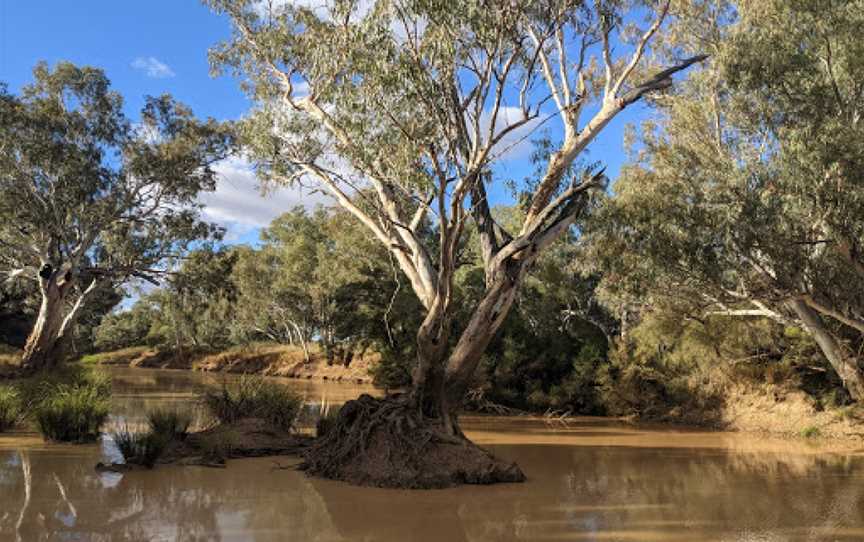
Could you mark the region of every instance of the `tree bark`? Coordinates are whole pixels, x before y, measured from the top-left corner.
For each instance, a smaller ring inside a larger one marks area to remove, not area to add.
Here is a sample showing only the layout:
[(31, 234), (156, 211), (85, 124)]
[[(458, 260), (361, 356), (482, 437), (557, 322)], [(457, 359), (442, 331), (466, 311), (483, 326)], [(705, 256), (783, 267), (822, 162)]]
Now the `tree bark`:
[(427, 314), (417, 333), (417, 363), (412, 374), (412, 399), (416, 406), (425, 417), (445, 420), (448, 416), (443, 399), (444, 391), (444, 367), (448, 346), (450, 328), (449, 307), (439, 306), (437, 301)]
[(413, 374), (412, 393), (416, 403), (424, 416), (439, 420), (445, 433), (460, 438), (462, 433), (458, 423), (458, 412), (476, 369), (487, 347), (507, 315), (514, 299), (522, 266), (521, 262), (510, 261), (510, 273), (499, 270), (488, 275), (493, 279), (454, 347), (450, 350), (448, 341), (450, 324), (449, 307), (440, 308), (440, 313), (433, 308), (418, 331), (418, 362)]
[(63, 311), (68, 283), (58, 284), (57, 277), (52, 274), (49, 278), (41, 277), (41, 286), (42, 299), (38, 316), (34, 327), (29, 336), (25, 347), (21, 365), (25, 372), (30, 373), (53, 367), (61, 360), (63, 354), (62, 350), (63, 344), (58, 340), (64, 327)]
[(864, 376), (858, 366), (856, 359), (847, 355), (839, 342), (826, 327), (819, 314), (802, 299), (796, 299), (790, 302), (790, 306), (803, 323), (807, 330), (814, 339), (854, 400), (860, 403), (864, 398)]

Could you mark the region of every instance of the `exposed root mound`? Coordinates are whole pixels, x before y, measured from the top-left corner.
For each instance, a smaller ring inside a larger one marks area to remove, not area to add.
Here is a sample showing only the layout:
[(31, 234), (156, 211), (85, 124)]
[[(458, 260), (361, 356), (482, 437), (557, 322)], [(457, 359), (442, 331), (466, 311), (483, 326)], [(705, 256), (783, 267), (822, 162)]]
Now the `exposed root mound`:
[(338, 417), (326, 434), (318, 438), (304, 454), (305, 462), (300, 466), (310, 474), (360, 485), (397, 488), (441, 488), (464, 484), (487, 484), (507, 482), (524, 482), (525, 476), (516, 464), (503, 462), (464, 437), (447, 435), (434, 420), (425, 419), (402, 398), (377, 399), (365, 394), (343, 406)]

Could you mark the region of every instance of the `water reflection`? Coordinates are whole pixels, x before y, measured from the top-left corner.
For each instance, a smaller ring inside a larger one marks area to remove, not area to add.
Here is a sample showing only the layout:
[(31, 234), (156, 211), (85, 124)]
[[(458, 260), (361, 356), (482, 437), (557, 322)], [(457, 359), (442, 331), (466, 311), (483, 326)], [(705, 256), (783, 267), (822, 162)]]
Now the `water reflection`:
[[(856, 454), (825, 452), (795, 445), (729, 435), (635, 429), (589, 419), (568, 428), (551, 429), (538, 420), (495, 420), (472, 418), (465, 423), (470, 434), (503, 457), (518, 461), (529, 477), (528, 483), (417, 492), (350, 487), (340, 483), (306, 478), (302, 473), (282, 468), (294, 460), (267, 458), (232, 461), (228, 468), (162, 467), (150, 472), (97, 473), (92, 466), (112, 451), (109, 445), (75, 446), (43, 445), (31, 438), (0, 436), (0, 540), (135, 540), (484, 541), (580, 540), (597, 541), (723, 540), (727, 541), (864, 540), (864, 459)], [(152, 374), (153, 382), (118, 400), (118, 415), (130, 416), (140, 408), (137, 399), (153, 400), (157, 390), (170, 401), (187, 392), (170, 377)]]

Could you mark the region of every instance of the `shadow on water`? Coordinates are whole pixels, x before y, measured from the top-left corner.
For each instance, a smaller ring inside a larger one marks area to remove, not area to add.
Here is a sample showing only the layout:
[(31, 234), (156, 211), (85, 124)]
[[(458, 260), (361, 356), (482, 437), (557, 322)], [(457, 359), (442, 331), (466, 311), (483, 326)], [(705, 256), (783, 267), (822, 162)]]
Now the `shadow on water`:
[[(155, 540), (452, 541), (615, 540), (664, 541), (727, 540), (731, 541), (864, 540), (864, 457), (839, 453), (824, 453), (795, 444), (766, 446), (758, 440), (718, 434), (637, 430), (595, 419), (556, 431), (537, 420), (468, 419), (468, 433), (504, 458), (518, 461), (529, 477), (527, 483), (415, 492), (352, 487), (336, 482), (308, 478), (290, 468), (296, 458), (264, 458), (233, 461), (224, 469), (166, 466), (147, 472), (97, 473), (92, 465), (115, 452), (108, 444), (85, 446), (42, 445), (30, 437), (0, 436), (0, 540)], [(118, 410), (132, 416), (142, 395), (150, 398), (163, 385), (156, 382), (118, 401)]]

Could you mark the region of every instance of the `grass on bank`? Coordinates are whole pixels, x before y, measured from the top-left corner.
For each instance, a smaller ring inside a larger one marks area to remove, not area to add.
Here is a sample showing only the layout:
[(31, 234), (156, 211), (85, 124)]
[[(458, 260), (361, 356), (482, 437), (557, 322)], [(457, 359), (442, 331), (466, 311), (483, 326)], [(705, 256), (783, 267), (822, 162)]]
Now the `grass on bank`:
[(221, 463), (231, 455), (233, 450), (242, 446), (240, 432), (244, 431), (242, 424), (234, 425), (243, 420), (261, 420), (268, 426), (274, 429), (287, 432), (292, 429), (302, 406), (302, 399), (287, 387), (259, 376), (244, 375), (239, 381), (231, 383), (225, 381), (220, 388), (207, 391), (200, 396), (201, 401), (218, 425), (199, 433), (189, 434), (192, 419), (191, 414), (171, 409), (157, 409), (147, 413), (148, 429), (142, 432), (133, 432), (127, 427), (113, 433), (112, 437), (127, 463), (152, 467), (163, 457), (187, 454), (192, 450), (208, 462)]
[(163, 454), (171, 440), (168, 436), (151, 431), (145, 432), (132, 432), (126, 427), (112, 434), (112, 438), (123, 456), (126, 462), (143, 465), (151, 469)]
[(17, 425), (22, 420), (23, 409), (20, 395), (17, 389), (8, 385), (0, 385), (0, 432), (5, 432)]
[(259, 376), (244, 375), (237, 383), (223, 382), (221, 388), (205, 392), (201, 397), (203, 403), (212, 416), (221, 423), (232, 423), (244, 418), (258, 418), (264, 420), (275, 428), (287, 431), (292, 428), (303, 402), (301, 397), (284, 385), (269, 381)]
[(147, 419), (150, 430), (153, 434), (160, 435), (170, 440), (173, 439), (183, 440), (188, 435), (189, 429), (192, 423), (192, 418), (191, 413), (169, 408), (158, 408), (148, 413)]
[(111, 436), (127, 463), (141, 465), (152, 468), (173, 442), (186, 440), (192, 421), (191, 413), (169, 408), (157, 408), (147, 413), (148, 430), (141, 432), (133, 432), (126, 426), (117, 431), (113, 432)]
[(136, 347), (130, 347), (114, 351), (87, 354), (80, 358), (80, 363), (87, 365), (127, 365), (133, 360), (139, 357), (151, 349), (145, 346), (138, 346)]
[(46, 439), (63, 442), (88, 442), (96, 440), (100, 433), (100, 429), (110, 413), (110, 396), (103, 395), (97, 386), (87, 384), (59, 385), (52, 389), (46, 398), (37, 405), (34, 411), (34, 415), (38, 429)]
[(43, 374), (38, 374), (18, 383), (17, 388), (21, 407), (31, 416), (41, 434), (48, 440), (64, 442), (90, 442), (98, 438), (101, 427), (107, 418), (110, 410), (111, 380), (106, 374), (96, 370), (79, 366), (64, 366)]

